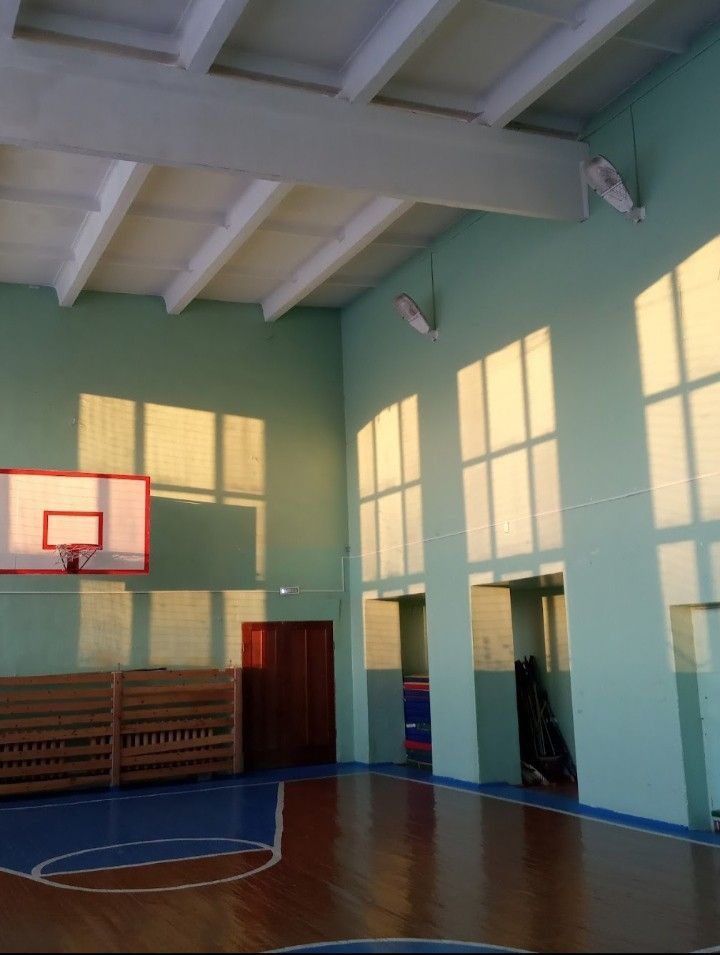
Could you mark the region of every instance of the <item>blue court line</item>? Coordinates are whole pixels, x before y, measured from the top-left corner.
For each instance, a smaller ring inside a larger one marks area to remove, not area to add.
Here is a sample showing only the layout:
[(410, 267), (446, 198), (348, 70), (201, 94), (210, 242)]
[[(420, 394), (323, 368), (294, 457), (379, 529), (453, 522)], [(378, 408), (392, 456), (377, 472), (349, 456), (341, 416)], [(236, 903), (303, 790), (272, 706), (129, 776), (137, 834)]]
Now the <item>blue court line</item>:
[(378, 764), (369, 766), (371, 773), (387, 777), (423, 783), (428, 785), (462, 791), (499, 800), (546, 810), (613, 825), (624, 828), (672, 838), (687, 842), (720, 848), (720, 835), (709, 831), (693, 830), (688, 827), (611, 811), (586, 805), (570, 797), (509, 785), (504, 783), (478, 784), (437, 776), (408, 767), (391, 764)]

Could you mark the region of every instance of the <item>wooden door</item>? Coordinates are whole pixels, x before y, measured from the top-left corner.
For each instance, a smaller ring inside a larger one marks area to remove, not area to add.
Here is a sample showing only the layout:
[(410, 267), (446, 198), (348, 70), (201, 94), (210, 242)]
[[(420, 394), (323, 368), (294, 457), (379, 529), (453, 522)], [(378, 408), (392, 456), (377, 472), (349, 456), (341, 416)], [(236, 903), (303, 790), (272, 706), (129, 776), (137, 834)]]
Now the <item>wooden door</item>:
[(243, 623), (243, 730), (245, 765), (246, 769), (263, 769), (336, 762), (333, 631), (331, 622)]

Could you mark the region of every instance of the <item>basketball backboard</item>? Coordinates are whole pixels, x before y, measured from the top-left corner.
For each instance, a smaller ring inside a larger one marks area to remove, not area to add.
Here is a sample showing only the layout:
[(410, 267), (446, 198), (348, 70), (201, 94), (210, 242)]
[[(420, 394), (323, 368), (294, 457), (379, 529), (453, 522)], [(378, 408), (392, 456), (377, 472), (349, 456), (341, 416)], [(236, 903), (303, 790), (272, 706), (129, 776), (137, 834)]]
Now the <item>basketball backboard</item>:
[(85, 574), (147, 574), (149, 570), (150, 478), (145, 476), (17, 469), (0, 469), (0, 574), (62, 574), (67, 573), (59, 549), (65, 545), (81, 546), (91, 555), (79, 572)]

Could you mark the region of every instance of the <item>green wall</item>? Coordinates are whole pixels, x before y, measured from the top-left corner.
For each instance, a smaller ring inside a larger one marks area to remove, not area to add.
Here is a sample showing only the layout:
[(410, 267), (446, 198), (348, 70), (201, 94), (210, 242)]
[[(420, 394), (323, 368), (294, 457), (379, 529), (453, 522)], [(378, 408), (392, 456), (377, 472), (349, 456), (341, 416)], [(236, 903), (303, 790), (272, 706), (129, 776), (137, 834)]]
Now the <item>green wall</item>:
[(485, 676), (498, 688), (492, 719), (502, 726), (513, 705), (506, 655), (481, 634), (471, 639), (470, 586), (563, 571), (569, 624), (573, 714), (581, 799), (589, 804), (680, 823), (688, 822), (686, 767), (697, 765), (697, 740), (686, 735), (680, 717), (670, 607), (718, 601), (720, 594), (720, 333), (720, 191), (718, 187), (720, 47), (715, 35), (650, 79), (594, 124), (590, 149), (610, 156), (648, 207), (647, 222), (635, 227), (593, 198), (589, 222), (568, 225), (496, 216), (470, 216), (433, 247), (434, 293), (440, 340), (436, 345), (417, 335), (392, 312), (392, 298), (403, 290), (432, 312), (430, 256), (423, 252), (343, 312), (343, 339), (349, 499), (351, 614), (356, 754), (366, 759), (369, 752), (362, 599), (426, 591), (435, 770), (439, 775), (491, 781), (502, 762), (481, 701)]
[[(197, 302), (181, 317), (167, 317), (158, 299), (86, 293), (72, 310), (59, 309), (51, 291), (0, 285), (0, 447), (3, 467), (150, 473), (153, 479), (151, 575), (131, 578), (0, 577), (0, 672), (7, 675), (158, 665), (191, 666), (239, 664), (242, 621), (269, 619), (332, 619), (335, 625), (339, 758), (353, 757), (349, 650), (341, 562), (346, 540), (345, 466), (339, 314), (329, 310), (298, 310), (269, 327), (256, 307)], [(282, 584), (301, 586), (301, 596), (281, 599), (276, 592)]]

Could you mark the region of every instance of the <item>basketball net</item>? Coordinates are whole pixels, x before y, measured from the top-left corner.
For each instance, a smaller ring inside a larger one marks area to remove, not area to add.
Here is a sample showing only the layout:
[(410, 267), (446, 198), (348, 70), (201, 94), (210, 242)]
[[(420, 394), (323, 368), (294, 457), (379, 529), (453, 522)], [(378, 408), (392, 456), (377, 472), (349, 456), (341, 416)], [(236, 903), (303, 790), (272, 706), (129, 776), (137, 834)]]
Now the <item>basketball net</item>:
[(99, 549), (98, 545), (84, 544), (63, 544), (57, 546), (58, 555), (67, 574), (76, 574), (80, 572)]

